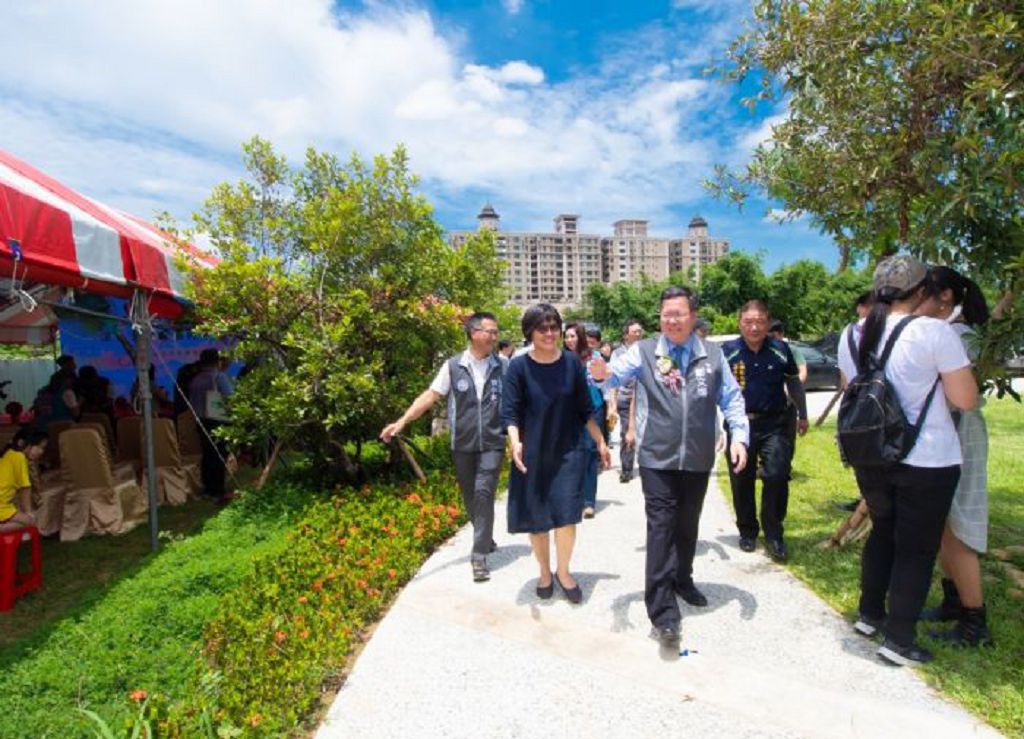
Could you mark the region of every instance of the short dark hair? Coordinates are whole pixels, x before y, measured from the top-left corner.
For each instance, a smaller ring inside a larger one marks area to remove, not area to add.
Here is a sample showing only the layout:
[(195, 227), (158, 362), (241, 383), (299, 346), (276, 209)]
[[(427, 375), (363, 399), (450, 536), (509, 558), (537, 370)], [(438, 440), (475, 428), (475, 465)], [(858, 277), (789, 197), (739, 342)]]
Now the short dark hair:
[(621, 333), (624, 338), (628, 334), (629, 328), (633, 325), (639, 325), (643, 329), (643, 325), (640, 320), (633, 318), (635, 319), (630, 319), (623, 323)]
[(198, 362), (198, 364), (202, 367), (210, 366), (218, 363), (220, 358), (218, 349), (214, 348), (208, 348), (201, 351)]
[(479, 329), (483, 320), (491, 320), (497, 322), (497, 318), (493, 313), (481, 311), (477, 311), (470, 315), (464, 322), (464, 328), (467, 338), (471, 338), (472, 331)]
[(521, 328), (525, 338), (529, 341), (534, 331), (543, 324), (552, 322), (556, 324), (561, 333), (562, 319), (559, 313), (555, 307), (546, 303), (540, 303), (528, 307), (524, 313), (521, 320)]
[(777, 319), (772, 321), (769, 327), (769, 332), (772, 333), (778, 332), (779, 333), (785, 333), (784, 328), (784, 323), (780, 320)]
[(659, 304), (659, 309), (668, 300), (684, 296), (687, 300), (689, 309), (692, 313), (698, 309), (698, 301), (696, 293), (688, 287), (673, 285), (669, 285), (661, 294)]
[(59, 367), (64, 368), (69, 365), (75, 364), (75, 359), (72, 355), (62, 354), (56, 359), (56, 363)]
[(7, 448), (21, 451), (26, 448), (32, 446), (37, 446), (47, 441), (48, 437), (47, 432), (29, 427), (24, 427), (17, 432), (11, 441)]
[(596, 328), (586, 328), (586, 336), (589, 338), (594, 338), (601, 342), (602, 336), (600, 329)]
[(854, 305), (855, 309), (861, 306), (871, 306), (874, 302), (873, 291), (867, 291), (860, 294), (857, 298)]
[(763, 313), (769, 318), (771, 314), (765, 302), (759, 299), (752, 299), (745, 302), (741, 307), (739, 311), (740, 316), (749, 311), (755, 311)]
[(504, 339), (499, 340), (497, 345), (499, 351), (509, 347), (511, 345), (509, 341)]

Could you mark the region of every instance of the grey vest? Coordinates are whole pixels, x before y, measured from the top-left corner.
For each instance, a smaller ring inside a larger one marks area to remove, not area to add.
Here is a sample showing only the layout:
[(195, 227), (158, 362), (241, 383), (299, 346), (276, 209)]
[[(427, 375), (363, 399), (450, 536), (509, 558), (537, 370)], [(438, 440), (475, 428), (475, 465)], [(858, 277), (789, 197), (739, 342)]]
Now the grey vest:
[[(704, 342), (697, 336), (679, 391), (674, 391), (665, 381), (665, 375), (657, 368), (659, 337), (640, 340), (641, 369), (636, 388), (636, 396), (638, 465), (653, 469), (707, 472), (713, 467), (715, 459), (715, 430), (717, 414), (717, 400), (722, 382), (721, 349), (713, 342)], [(663, 344), (667, 356), (667, 340)]]
[(460, 364), (463, 354), (461, 353), (448, 360), (450, 387), (448, 395), (448, 417), (451, 436), (451, 446), (454, 451), (465, 452), (478, 452), (504, 449), (505, 441), (501, 426), (501, 396), (506, 362), (493, 355), (489, 358), (489, 366), (482, 396), (478, 400), (470, 367)]

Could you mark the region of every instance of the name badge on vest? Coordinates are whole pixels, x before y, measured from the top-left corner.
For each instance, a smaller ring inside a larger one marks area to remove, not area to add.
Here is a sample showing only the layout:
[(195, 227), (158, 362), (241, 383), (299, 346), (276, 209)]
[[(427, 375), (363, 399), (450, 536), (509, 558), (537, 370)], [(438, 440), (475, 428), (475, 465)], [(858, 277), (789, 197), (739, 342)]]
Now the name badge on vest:
[(501, 385), (498, 379), (491, 379), (491, 401), (497, 401), (499, 397), (501, 390)]
[(459, 392), (467, 392), (469, 389), (469, 382), (465, 379), (459, 379), (456, 384), (456, 387)]
[(694, 376), (695, 381), (697, 384), (696, 393), (698, 398), (706, 398), (708, 394), (707, 368), (702, 366), (695, 369)]

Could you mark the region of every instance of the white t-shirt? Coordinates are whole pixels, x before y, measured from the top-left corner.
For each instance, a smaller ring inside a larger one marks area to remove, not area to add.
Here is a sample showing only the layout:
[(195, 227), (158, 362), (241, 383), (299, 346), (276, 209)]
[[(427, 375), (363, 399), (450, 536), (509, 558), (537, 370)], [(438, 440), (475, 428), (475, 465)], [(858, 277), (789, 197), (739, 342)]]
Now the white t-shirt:
[[(885, 375), (894, 387), (908, 422), (916, 423), (927, 396), (940, 373), (951, 372), (969, 366), (970, 362), (958, 335), (948, 323), (928, 317), (920, 317), (906, 326), (896, 343), (885, 368)], [(934, 468), (962, 464), (962, 458), (959, 440), (940, 383), (930, 406), (916, 444), (903, 462), (912, 466)], [(850, 353), (847, 338), (848, 326), (842, 333), (839, 343), (839, 367), (848, 380), (857, 375), (856, 363)], [(876, 354), (880, 354), (893, 328), (904, 316), (891, 314), (887, 319), (885, 330), (877, 346)], [(860, 335), (855, 337), (859, 345)]]
[[(464, 366), (468, 365), (474, 384), (478, 400), (482, 398), (490, 362), (490, 355), (477, 360), (467, 348), (460, 359), (459, 363)], [(451, 384), (448, 360), (441, 367), (430, 386), (430, 389), (442, 396), (447, 396), (450, 390)]]

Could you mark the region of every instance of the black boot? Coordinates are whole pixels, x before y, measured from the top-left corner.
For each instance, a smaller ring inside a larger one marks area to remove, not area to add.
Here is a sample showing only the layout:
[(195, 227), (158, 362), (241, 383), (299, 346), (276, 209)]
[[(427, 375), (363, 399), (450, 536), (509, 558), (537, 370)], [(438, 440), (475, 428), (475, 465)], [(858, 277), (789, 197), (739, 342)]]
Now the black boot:
[(956, 586), (952, 580), (943, 578), (941, 582), (943, 593), (943, 599), (939, 606), (923, 610), (919, 619), (927, 622), (954, 621), (963, 618), (964, 610)]
[(959, 647), (968, 647), (991, 646), (993, 642), (987, 623), (985, 606), (978, 608), (962, 608), (962, 616), (954, 629), (944, 632), (931, 634), (933, 637)]

